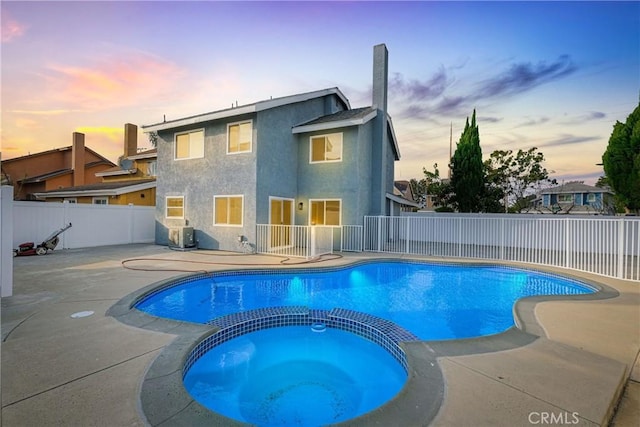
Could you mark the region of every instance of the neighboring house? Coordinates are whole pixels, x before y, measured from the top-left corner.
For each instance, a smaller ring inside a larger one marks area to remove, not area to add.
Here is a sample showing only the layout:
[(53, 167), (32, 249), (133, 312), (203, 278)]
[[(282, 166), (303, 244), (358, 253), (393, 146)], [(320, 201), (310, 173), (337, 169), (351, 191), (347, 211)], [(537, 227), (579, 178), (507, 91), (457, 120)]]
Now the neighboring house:
[(167, 245), (169, 230), (185, 226), (194, 227), (199, 247), (226, 250), (239, 250), (238, 239), (256, 242), (256, 224), (291, 225), (362, 225), (364, 215), (386, 215), (399, 212), (403, 199), (393, 194), (394, 163), (400, 156), (393, 126), (387, 112), (388, 53), (385, 45), (374, 46), (373, 89), (373, 106), (352, 109), (346, 97), (337, 87), (266, 100), (250, 104), (145, 126), (144, 131), (157, 134), (158, 168), (156, 242)]
[(64, 148), (55, 149), (6, 160), (2, 160), (1, 164), (3, 184), (14, 186), (14, 200), (36, 200), (34, 193), (52, 190), (72, 186), (77, 186), (95, 183), (102, 181), (95, 174), (115, 166), (115, 164), (91, 149), (85, 146), (85, 134), (74, 132), (72, 145)]
[(100, 204), (125, 205), (131, 204), (145, 206), (154, 206), (156, 197), (156, 169), (157, 149), (153, 149), (139, 152), (137, 148), (137, 126), (127, 123), (124, 130), (124, 154), (120, 161), (120, 166), (116, 166), (100, 171), (94, 175), (102, 182), (85, 185), (67, 187), (43, 192), (33, 194), (39, 199), (49, 202), (60, 202)]
[(562, 185), (544, 190), (539, 194), (537, 210), (542, 213), (577, 214), (614, 214), (613, 199), (613, 193), (607, 188), (598, 187), (586, 185), (580, 182), (569, 182)]
[(403, 199), (400, 203), (402, 203), (401, 210), (410, 212), (421, 207), (419, 203), (415, 199), (415, 198), (410, 182), (405, 180), (399, 180), (394, 182), (394, 195), (395, 195)]

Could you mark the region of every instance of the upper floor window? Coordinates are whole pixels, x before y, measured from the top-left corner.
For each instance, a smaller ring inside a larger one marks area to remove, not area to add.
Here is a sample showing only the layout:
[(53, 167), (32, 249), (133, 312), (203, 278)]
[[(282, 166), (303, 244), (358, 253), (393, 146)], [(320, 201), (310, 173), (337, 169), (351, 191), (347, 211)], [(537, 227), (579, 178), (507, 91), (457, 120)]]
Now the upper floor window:
[(558, 197), (558, 202), (560, 203), (573, 202), (573, 195), (571, 194), (559, 194)]
[(596, 194), (594, 193), (588, 193), (587, 198), (587, 202), (591, 203), (596, 202)]
[(214, 225), (225, 225), (242, 226), (243, 222), (243, 198), (242, 194), (237, 196), (214, 196)]
[(175, 144), (174, 159), (176, 160), (183, 159), (204, 158), (204, 130), (198, 130), (186, 133), (176, 134), (175, 139)]
[(335, 133), (331, 134), (314, 136), (310, 137), (310, 163), (327, 162), (337, 162), (342, 161), (343, 133)]
[(341, 200), (311, 200), (310, 203), (311, 208), (310, 211), (310, 225), (316, 225), (339, 226), (341, 222)]
[(249, 121), (230, 124), (227, 127), (227, 154), (250, 152), (252, 151), (252, 122), (250, 119)]
[(77, 198), (64, 198), (63, 202), (76, 204), (77, 202)]
[(166, 196), (166, 218), (183, 219), (184, 217), (184, 196)]
[(106, 205), (108, 204), (108, 198), (106, 197), (93, 197), (92, 202), (93, 204)]

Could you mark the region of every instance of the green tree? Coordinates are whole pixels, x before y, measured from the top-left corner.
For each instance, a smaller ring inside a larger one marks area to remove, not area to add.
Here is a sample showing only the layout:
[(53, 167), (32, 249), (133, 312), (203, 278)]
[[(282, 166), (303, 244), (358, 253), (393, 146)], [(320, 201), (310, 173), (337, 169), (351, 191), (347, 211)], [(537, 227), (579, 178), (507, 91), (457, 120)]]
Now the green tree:
[[(603, 210), (611, 214), (620, 213), (625, 213), (625, 205), (624, 203), (617, 194), (613, 194), (612, 200), (607, 200), (606, 196), (605, 198)], [(599, 177), (595, 185), (596, 187), (603, 188), (611, 190), (611, 186), (608, 179), (606, 175)]]
[(481, 199), (485, 185), (484, 180), (484, 168), (482, 158), (482, 152), (480, 147), (479, 130), (476, 124), (476, 113), (474, 109), (470, 125), (468, 117), (467, 119), (464, 130), (456, 147), (456, 149), (451, 161), (451, 184), (454, 195), (455, 203), (459, 212), (479, 212), (482, 208)]
[(452, 188), (449, 182), (441, 179), (437, 163), (433, 165), (434, 171), (432, 172), (423, 167), (424, 179), (426, 183), (426, 194), (432, 196), (434, 205), (436, 211), (454, 211), (451, 206), (452, 200)]
[(628, 209), (640, 214), (640, 103), (628, 117), (625, 123), (616, 122), (609, 140), (607, 148), (602, 158), (605, 173), (609, 183), (619, 199), (623, 202)]
[(526, 150), (519, 149), (516, 154), (511, 150), (495, 150), (484, 163), (487, 183), (492, 187), (502, 189), (504, 210), (519, 213), (531, 207), (533, 193), (544, 186), (556, 185), (556, 179), (549, 179), (549, 171), (542, 165), (545, 159), (543, 153), (538, 151), (537, 146)]

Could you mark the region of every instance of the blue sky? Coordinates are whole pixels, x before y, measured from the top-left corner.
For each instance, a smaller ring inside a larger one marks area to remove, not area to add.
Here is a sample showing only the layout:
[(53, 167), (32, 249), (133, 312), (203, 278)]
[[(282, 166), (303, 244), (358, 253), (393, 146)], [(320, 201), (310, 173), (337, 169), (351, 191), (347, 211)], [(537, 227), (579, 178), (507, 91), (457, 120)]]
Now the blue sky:
[[(546, 166), (559, 181), (579, 179), (592, 184), (602, 172), (599, 164), (616, 120), (624, 121), (638, 103), (640, 92), (640, 4), (636, 2), (269, 2), (2, 2), (2, 159), (70, 145), (72, 131), (84, 132), (87, 146), (115, 161), (122, 151), (123, 125), (129, 121), (139, 126), (229, 107), (233, 103), (246, 104), (265, 99), (338, 86), (355, 107), (370, 105), (372, 46), (384, 42), (389, 50), (389, 106), (403, 158), (396, 165), (397, 179), (421, 178), (423, 168), (437, 163), (445, 176), (451, 125), (454, 145), (474, 107), (477, 111), (483, 153), (486, 158), (493, 150), (537, 147), (547, 156)], [(140, 134), (140, 146), (148, 145), (146, 136)]]

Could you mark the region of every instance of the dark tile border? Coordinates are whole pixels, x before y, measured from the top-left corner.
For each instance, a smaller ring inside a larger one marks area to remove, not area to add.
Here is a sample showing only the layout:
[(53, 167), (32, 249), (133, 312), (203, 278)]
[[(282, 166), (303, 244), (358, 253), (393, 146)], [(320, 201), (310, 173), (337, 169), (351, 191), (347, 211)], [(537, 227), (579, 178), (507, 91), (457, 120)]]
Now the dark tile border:
[[(498, 334), (476, 338), (438, 341), (420, 341), (409, 332), (390, 322), (367, 314), (343, 309), (325, 310), (310, 310), (305, 307), (285, 307), (280, 313), (287, 321), (306, 316), (310, 319), (334, 313), (336, 326), (367, 337), (367, 331), (376, 330), (375, 336), (386, 341), (387, 351), (396, 346), (393, 354), (407, 370), (408, 378), (403, 388), (395, 398), (371, 412), (339, 424), (343, 426), (394, 425), (427, 425), (436, 415), (444, 398), (444, 380), (438, 364), (439, 357), (487, 353), (517, 348), (531, 343), (539, 337), (545, 337), (544, 329), (538, 324), (534, 311), (538, 302), (553, 301), (586, 301), (613, 298), (620, 294), (614, 289), (601, 283), (574, 276), (570, 272), (554, 273), (544, 269), (515, 267), (494, 262), (445, 262), (416, 258), (371, 258), (338, 266), (306, 268), (230, 269), (215, 272), (184, 275), (154, 283), (124, 297), (105, 313), (128, 325), (146, 329), (178, 335), (176, 339), (164, 349), (151, 365), (142, 383), (141, 392), (142, 409), (150, 425), (219, 425), (224, 426), (247, 425), (211, 411), (192, 399), (184, 387), (182, 378), (196, 354), (209, 344), (202, 344), (222, 330), (237, 327), (244, 334), (256, 326), (241, 326), (243, 317), (252, 318), (244, 312), (215, 319), (207, 325), (169, 320), (149, 315), (134, 308), (137, 303), (168, 287), (208, 277), (227, 275), (268, 274), (298, 274), (302, 272), (325, 272), (347, 269), (362, 264), (386, 262), (413, 263), (478, 267), (497, 267), (525, 271), (574, 281), (592, 287), (596, 292), (590, 294), (525, 297), (517, 301), (513, 309), (516, 326)], [(267, 327), (279, 326), (282, 319), (269, 323), (270, 309), (259, 309), (256, 318), (248, 321)]]

